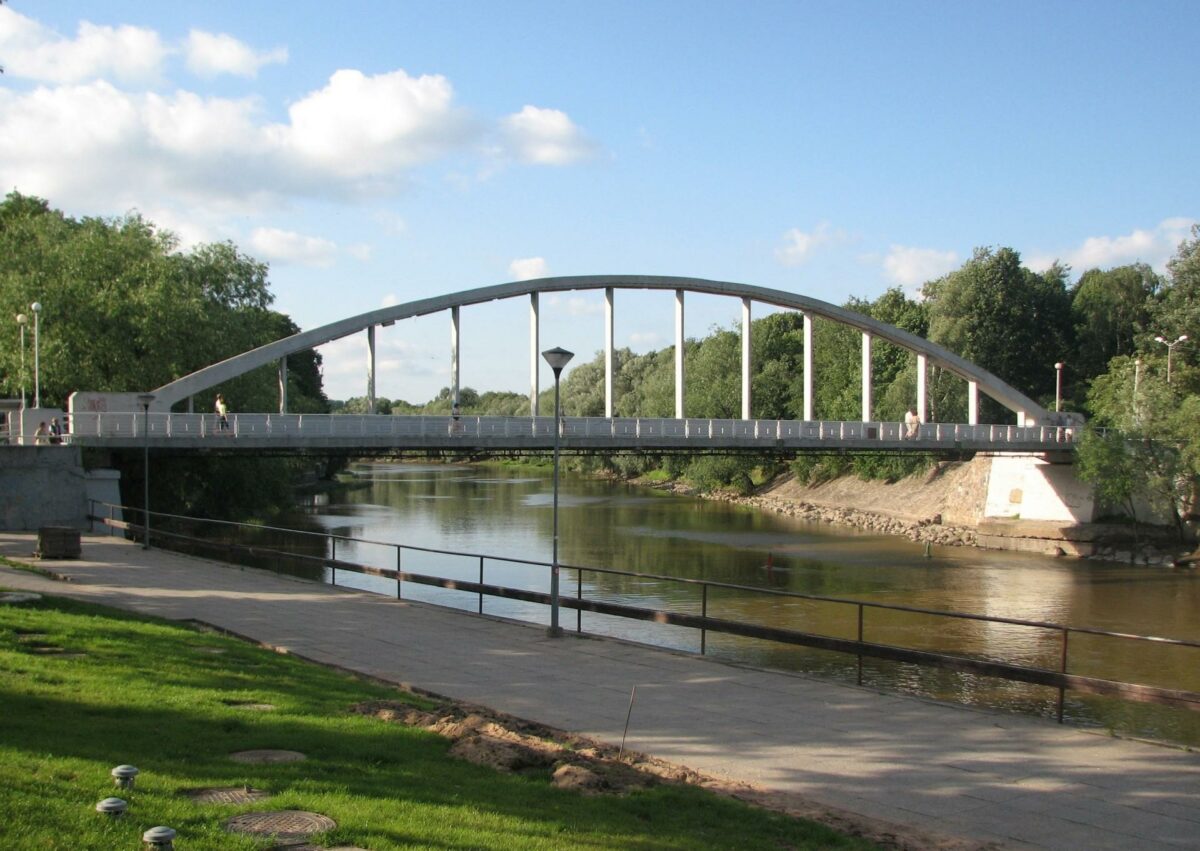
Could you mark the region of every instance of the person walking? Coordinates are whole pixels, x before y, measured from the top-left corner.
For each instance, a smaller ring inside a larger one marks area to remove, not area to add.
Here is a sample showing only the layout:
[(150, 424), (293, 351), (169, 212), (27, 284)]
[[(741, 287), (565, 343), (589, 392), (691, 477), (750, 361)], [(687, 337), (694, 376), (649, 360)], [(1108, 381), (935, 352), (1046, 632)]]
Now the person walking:
[(50, 422), (49, 431), (49, 442), (52, 444), (61, 444), (63, 441), (63, 430), (58, 418), (54, 417)]
[(220, 431), (227, 431), (229, 426), (227, 416), (228, 409), (222, 394), (217, 394), (214, 406), (215, 411), (218, 417), (218, 423)]

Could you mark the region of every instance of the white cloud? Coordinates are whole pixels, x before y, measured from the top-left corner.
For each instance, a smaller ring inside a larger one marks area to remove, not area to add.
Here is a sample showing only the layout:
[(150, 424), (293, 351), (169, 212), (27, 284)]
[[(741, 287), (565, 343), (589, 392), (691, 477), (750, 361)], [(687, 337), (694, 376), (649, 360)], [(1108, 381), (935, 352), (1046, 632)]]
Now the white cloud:
[(257, 52), (244, 43), (227, 34), (215, 34), (193, 29), (184, 43), (184, 51), (188, 68), (198, 76), (209, 78), (224, 74), (254, 78), (262, 66), (269, 64), (285, 64), (289, 58), (286, 47), (279, 47), (263, 52)]
[(1055, 260), (1068, 264), (1076, 276), (1092, 268), (1104, 269), (1139, 262), (1146, 263), (1160, 273), (1165, 271), (1168, 260), (1173, 256), (1181, 242), (1189, 237), (1195, 219), (1184, 217), (1166, 218), (1150, 229), (1135, 229), (1126, 235), (1088, 237), (1079, 246), (1054, 254), (1040, 252), (1026, 256), (1024, 264), (1034, 271), (1043, 271), (1049, 268)]
[(0, 6), (0, 48), (5, 74), (15, 77), (57, 83), (79, 82), (110, 75), (125, 81), (157, 81), (168, 50), (155, 31), (133, 26), (98, 26), (85, 21), (80, 23), (76, 37), (69, 39), (5, 6)]
[(387, 307), (394, 306), (401, 303), (399, 297), (393, 293), (388, 293), (381, 301), (380, 307)]
[(274, 228), (256, 228), (251, 235), (251, 244), (255, 252), (264, 256), (269, 260), (300, 265), (327, 267), (333, 264), (337, 250), (336, 244), (323, 238), (309, 236)]
[(630, 344), (636, 347), (640, 347), (644, 346), (652, 348), (657, 347), (665, 341), (663, 335), (657, 332), (634, 332), (629, 335)]
[(603, 303), (599, 296), (588, 298), (580, 296), (570, 296), (565, 298), (558, 293), (548, 295), (546, 302), (548, 307), (560, 309), (568, 315), (573, 317), (594, 316), (603, 313)]
[(567, 165), (588, 159), (595, 155), (598, 149), (563, 111), (526, 105), (520, 112), (508, 116), (502, 120), (501, 125), (506, 151), (517, 160), (523, 163), (545, 165)]
[(938, 278), (952, 270), (960, 264), (957, 252), (906, 246), (892, 244), (882, 263), (888, 278), (894, 282), (911, 289), (924, 283)]
[(847, 235), (842, 231), (833, 229), (828, 222), (820, 222), (812, 232), (807, 233), (795, 228), (788, 230), (783, 237), (784, 244), (776, 250), (775, 255), (778, 261), (786, 266), (796, 266), (807, 262), (818, 248), (845, 241)]
[(531, 280), (548, 276), (548, 265), (545, 259), (541, 257), (514, 259), (509, 265), (509, 272), (513, 279), (517, 281)]

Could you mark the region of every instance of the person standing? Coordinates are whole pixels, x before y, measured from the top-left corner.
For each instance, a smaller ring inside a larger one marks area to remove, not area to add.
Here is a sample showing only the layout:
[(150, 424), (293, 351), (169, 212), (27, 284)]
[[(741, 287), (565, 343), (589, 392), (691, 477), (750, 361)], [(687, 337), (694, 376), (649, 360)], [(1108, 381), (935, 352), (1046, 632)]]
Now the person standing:
[(49, 441), (49, 435), (46, 421), (41, 421), (37, 427), (34, 434), (34, 439), (35, 445), (46, 445)]
[(215, 411), (218, 417), (219, 430), (224, 431), (228, 430), (227, 406), (222, 394), (217, 394), (214, 406)]
[(49, 431), (49, 442), (52, 444), (61, 444), (63, 441), (63, 430), (58, 418), (54, 417), (50, 422)]
[(905, 424), (906, 428), (905, 439), (915, 439), (918, 435), (920, 421), (915, 408), (910, 408), (905, 415)]

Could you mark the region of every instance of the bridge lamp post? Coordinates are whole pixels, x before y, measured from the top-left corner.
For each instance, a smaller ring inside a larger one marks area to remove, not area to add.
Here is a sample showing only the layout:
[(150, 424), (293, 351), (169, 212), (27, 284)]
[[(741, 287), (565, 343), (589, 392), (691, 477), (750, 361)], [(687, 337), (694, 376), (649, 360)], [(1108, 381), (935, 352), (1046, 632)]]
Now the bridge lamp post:
[(149, 458), (148, 449), (149, 445), (148, 410), (155, 398), (154, 394), (145, 393), (137, 396), (138, 403), (143, 407), (143, 432), (144, 466), (143, 472), (144, 484), (144, 536), (143, 549), (150, 549), (150, 529), (151, 525), (150, 514)]
[(20, 331), (20, 374), (21, 396), (21, 406), (23, 410), (26, 405), (26, 374), (25, 370), (26, 328), (28, 321), (27, 315), (23, 313), (18, 313), (16, 318)]
[(559, 637), (562, 633), (559, 623), (559, 574), (558, 551), (558, 512), (560, 435), (562, 426), (560, 402), (560, 380), (561, 372), (573, 357), (573, 353), (558, 347), (541, 352), (542, 356), (553, 371), (555, 382), (555, 415), (553, 465), (553, 520), (551, 584), (551, 623), (548, 634), (552, 637)]
[(1062, 362), (1056, 362), (1054, 366), (1056, 371), (1056, 386), (1055, 409), (1056, 413), (1061, 411), (1062, 381), (1062, 372), (1065, 364)]
[(1168, 385), (1171, 381), (1172, 363), (1172, 355), (1174, 347), (1188, 340), (1188, 336), (1185, 333), (1173, 341), (1169, 341), (1162, 336), (1156, 336), (1154, 340), (1168, 347), (1167, 378)]
[(34, 315), (34, 344), (35, 390), (35, 408), (40, 408), (40, 370), (39, 347), (39, 318), (42, 306), (39, 302), (35, 302), (30, 305)]

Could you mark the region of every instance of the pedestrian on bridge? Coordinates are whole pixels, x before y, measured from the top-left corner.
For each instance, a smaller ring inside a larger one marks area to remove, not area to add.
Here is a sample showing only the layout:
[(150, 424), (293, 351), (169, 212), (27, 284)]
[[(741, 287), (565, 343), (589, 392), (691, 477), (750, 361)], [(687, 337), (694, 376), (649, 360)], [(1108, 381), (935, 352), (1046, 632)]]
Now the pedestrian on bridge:
[(906, 428), (905, 439), (915, 439), (918, 435), (920, 421), (915, 408), (910, 408), (905, 415), (905, 424)]
[(224, 431), (228, 430), (227, 406), (222, 394), (217, 394), (214, 407), (216, 413), (218, 417), (219, 430)]

